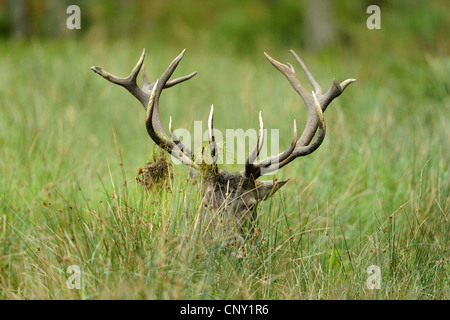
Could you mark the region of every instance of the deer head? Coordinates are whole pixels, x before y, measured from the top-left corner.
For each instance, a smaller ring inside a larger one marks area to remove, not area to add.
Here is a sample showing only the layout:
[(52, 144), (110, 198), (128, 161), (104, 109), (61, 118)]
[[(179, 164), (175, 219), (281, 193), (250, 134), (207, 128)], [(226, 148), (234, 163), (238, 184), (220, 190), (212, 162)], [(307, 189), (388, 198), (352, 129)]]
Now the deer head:
[[(272, 172), (285, 166), (295, 159), (312, 153), (320, 146), (325, 136), (326, 128), (323, 113), (334, 98), (338, 97), (354, 79), (348, 79), (339, 84), (335, 79), (329, 89), (325, 94), (303, 62), (293, 50), (291, 52), (302, 69), (314, 90), (311, 94), (307, 91), (299, 81), (291, 64), (282, 64), (265, 53), (266, 58), (284, 75), (303, 101), (307, 112), (307, 119), (304, 131), (298, 139), (295, 119), (294, 124), (292, 141), (285, 151), (262, 160), (257, 161), (263, 144), (264, 136), (264, 125), (261, 113), (259, 115), (259, 133), (255, 149), (250, 154), (246, 161), (244, 171), (232, 173), (219, 169), (217, 165), (217, 147), (214, 135), (213, 124), (213, 106), (211, 109), (208, 124), (209, 141), (212, 164), (197, 163), (193, 154), (180, 140), (173, 132), (171, 117), (169, 124), (169, 137), (166, 133), (161, 123), (159, 111), (159, 102), (162, 91), (189, 79), (195, 76), (196, 72), (170, 81), (169, 80), (184, 55), (185, 49), (175, 58), (163, 74), (154, 83), (148, 80), (143, 65), (145, 54), (145, 48), (139, 60), (127, 78), (120, 78), (113, 75), (98, 67), (90, 67), (93, 71), (112, 83), (122, 86), (137, 98), (144, 108), (145, 112), (145, 125), (150, 138), (161, 148), (186, 165), (190, 167), (192, 174), (202, 179), (203, 205), (207, 211), (224, 219), (230, 219), (238, 226), (242, 226), (242, 222), (254, 220), (258, 203), (267, 199), (280, 189), (289, 180), (281, 181), (262, 181), (256, 180), (263, 174)], [(143, 69), (143, 88), (138, 87), (136, 80), (141, 68)]]

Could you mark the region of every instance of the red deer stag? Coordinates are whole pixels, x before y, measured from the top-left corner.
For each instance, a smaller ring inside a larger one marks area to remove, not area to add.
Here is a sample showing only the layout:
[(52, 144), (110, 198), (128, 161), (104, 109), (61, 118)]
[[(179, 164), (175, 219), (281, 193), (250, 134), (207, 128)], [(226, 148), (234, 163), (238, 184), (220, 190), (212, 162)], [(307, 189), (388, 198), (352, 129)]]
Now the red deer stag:
[(140, 58), (128, 77), (122, 78), (113, 75), (98, 67), (90, 67), (93, 71), (112, 83), (122, 86), (135, 96), (143, 106), (145, 111), (145, 125), (150, 138), (161, 148), (191, 168), (191, 172), (201, 178), (203, 198), (202, 203), (206, 210), (215, 216), (220, 215), (221, 220), (230, 220), (240, 229), (245, 221), (254, 222), (258, 203), (270, 197), (282, 187), (288, 180), (282, 181), (261, 181), (257, 180), (261, 175), (282, 168), (298, 157), (305, 156), (315, 151), (321, 144), (325, 136), (326, 128), (323, 113), (331, 102), (343, 92), (346, 87), (357, 79), (348, 79), (339, 84), (334, 78), (329, 90), (325, 94), (296, 52), (290, 51), (304, 72), (314, 91), (310, 94), (299, 81), (291, 64), (282, 64), (265, 53), (266, 58), (284, 75), (303, 101), (307, 112), (307, 119), (305, 129), (298, 140), (295, 119), (292, 140), (289, 146), (285, 151), (262, 160), (257, 161), (264, 140), (263, 120), (260, 113), (259, 118), (259, 134), (255, 148), (248, 157), (243, 172), (230, 173), (218, 168), (217, 163), (217, 148), (213, 128), (213, 107), (211, 110), (208, 122), (208, 128), (211, 156), (214, 163), (206, 165), (197, 163), (194, 154), (177, 138), (172, 129), (172, 120), (170, 119), (169, 129), (170, 137), (166, 134), (160, 119), (159, 102), (162, 91), (192, 78), (197, 72), (169, 81), (169, 80), (184, 55), (185, 49), (176, 57), (158, 80), (153, 83), (147, 77), (143, 69), (143, 85), (141, 89), (137, 84), (136, 79), (143, 65), (145, 54), (145, 48)]

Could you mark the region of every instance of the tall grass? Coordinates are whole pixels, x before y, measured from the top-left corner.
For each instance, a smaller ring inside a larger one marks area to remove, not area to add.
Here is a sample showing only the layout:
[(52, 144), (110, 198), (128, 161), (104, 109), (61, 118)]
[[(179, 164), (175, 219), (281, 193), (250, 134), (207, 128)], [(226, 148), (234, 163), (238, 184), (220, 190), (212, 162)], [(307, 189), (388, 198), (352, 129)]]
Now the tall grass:
[[(450, 60), (445, 56), (430, 53), (426, 55), (393, 51), (391, 56), (370, 56), (361, 60), (344, 50), (314, 56), (294, 47), (325, 88), (336, 78), (355, 77), (359, 80), (329, 107), (325, 115), (328, 130), (326, 140), (317, 152), (294, 162), (277, 173), (278, 179), (291, 178), (290, 182), (271, 199), (260, 205), (258, 223), (262, 234), (249, 244), (243, 259), (224, 247), (224, 239), (206, 237), (209, 220), (200, 210), (201, 195), (190, 181), (185, 168), (176, 165), (170, 187), (147, 193), (135, 180), (138, 168), (144, 165), (154, 148), (143, 126), (143, 109), (126, 91), (107, 83), (88, 69), (96, 64), (118, 75), (126, 75), (137, 59), (144, 44), (109, 44), (80, 42), (1, 43), (0, 72), (3, 80), (0, 89), (0, 173), (0, 298), (5, 299), (102, 299), (106, 298), (197, 299), (449, 299), (449, 236), (448, 215), (450, 208), (449, 144), (450, 132), (449, 84)], [(280, 128), (281, 148), (289, 144), (292, 119), (296, 118), (301, 129), (306, 113), (290, 85), (260, 54), (243, 57), (212, 54), (189, 48), (176, 73), (183, 75), (195, 70), (200, 72), (193, 80), (164, 92), (161, 102), (163, 124), (173, 115), (175, 127), (191, 128), (194, 120), (206, 119), (209, 104), (215, 103), (215, 128), (253, 128), (257, 126), (257, 113), (262, 110), (267, 128)], [(145, 65), (153, 80), (182, 48), (149, 47)], [(82, 271), (81, 290), (70, 290), (66, 284), (70, 265), (79, 265)], [(366, 285), (370, 264), (381, 267), (381, 290), (369, 290)], [(270, 54), (281, 61), (293, 60), (286, 51), (273, 49)]]

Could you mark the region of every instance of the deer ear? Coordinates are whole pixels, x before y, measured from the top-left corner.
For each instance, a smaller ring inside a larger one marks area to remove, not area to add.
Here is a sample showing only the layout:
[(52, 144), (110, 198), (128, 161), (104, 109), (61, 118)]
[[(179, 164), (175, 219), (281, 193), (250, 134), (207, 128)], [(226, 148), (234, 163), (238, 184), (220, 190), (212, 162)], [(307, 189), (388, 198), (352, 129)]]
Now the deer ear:
[(270, 181), (256, 181), (256, 188), (258, 196), (259, 201), (263, 201), (268, 199), (269, 198), (274, 194), (283, 186), (290, 180), (288, 179), (289, 180), (277, 181), (278, 180)]

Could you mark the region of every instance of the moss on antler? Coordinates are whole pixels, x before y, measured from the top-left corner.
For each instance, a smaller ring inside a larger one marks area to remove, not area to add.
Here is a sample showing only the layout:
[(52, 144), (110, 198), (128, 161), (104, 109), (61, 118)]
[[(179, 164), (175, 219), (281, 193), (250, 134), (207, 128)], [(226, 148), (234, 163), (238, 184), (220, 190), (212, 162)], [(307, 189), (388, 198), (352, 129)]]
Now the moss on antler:
[(170, 180), (174, 179), (173, 170), (173, 165), (171, 161), (167, 157), (165, 153), (159, 153), (153, 152), (150, 160), (146, 164), (143, 168), (139, 168), (137, 178), (136, 176), (136, 181), (144, 187), (148, 191), (155, 190), (153, 189), (163, 187), (166, 188), (170, 188)]

